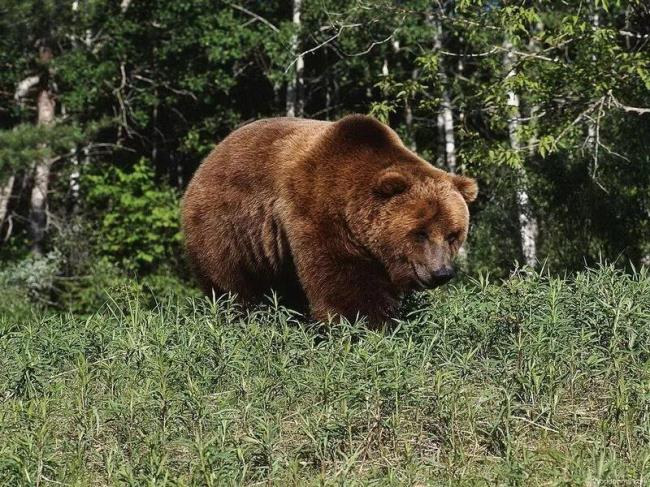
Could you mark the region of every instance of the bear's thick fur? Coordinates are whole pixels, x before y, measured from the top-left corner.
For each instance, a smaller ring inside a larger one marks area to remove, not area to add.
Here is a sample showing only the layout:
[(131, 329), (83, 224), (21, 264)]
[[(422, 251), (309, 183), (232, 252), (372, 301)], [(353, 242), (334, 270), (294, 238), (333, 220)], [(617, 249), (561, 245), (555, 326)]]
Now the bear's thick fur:
[(371, 117), (353, 114), (336, 122), (283, 118), (261, 120), (239, 128), (222, 141), (203, 161), (188, 187), (183, 200), (182, 223), (188, 257), (205, 292), (235, 292), (244, 302), (258, 301), (273, 288), (292, 307), (306, 306), (313, 317), (323, 321), (336, 314), (353, 320), (359, 316), (367, 316), (370, 324), (379, 326), (389, 320), (404, 293), (442, 284), (453, 275), (451, 264), (467, 234), (469, 216), (467, 204), (475, 199), (478, 187), (473, 179), (448, 173), (435, 168), (406, 148), (394, 131)]

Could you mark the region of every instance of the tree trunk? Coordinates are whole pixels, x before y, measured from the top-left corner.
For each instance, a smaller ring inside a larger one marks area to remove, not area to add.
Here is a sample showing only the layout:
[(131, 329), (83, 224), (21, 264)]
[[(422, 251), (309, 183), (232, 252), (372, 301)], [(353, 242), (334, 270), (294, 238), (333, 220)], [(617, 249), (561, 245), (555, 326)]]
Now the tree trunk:
[(457, 172), (455, 139), (454, 129), (453, 110), (448, 90), (447, 91), (446, 85), (443, 89), (442, 96), (441, 112), (443, 125), (445, 149), (445, 153), (446, 165), (449, 172), (453, 173)]
[(80, 203), (80, 185), (81, 171), (84, 166), (88, 167), (90, 159), (89, 152), (89, 146), (86, 146), (81, 150), (82, 156), (80, 159), (78, 152), (71, 158), (71, 160), (73, 167), (69, 177), (69, 187), (71, 199), (70, 212), (74, 215), (78, 214)]
[(388, 76), (389, 74), (388, 60), (387, 57), (384, 57), (382, 67), (382, 76)]
[(292, 117), (296, 116), (299, 117), (303, 116), (304, 108), (304, 81), (303, 77), (304, 67), (304, 59), (300, 50), (299, 33), (301, 26), (301, 6), (302, 0), (293, 0), (293, 15), (294, 33), (291, 38), (291, 44), (290, 48), (295, 60), (295, 66), (292, 70), (292, 74), (290, 79), (287, 84), (286, 109), (287, 116)]
[[(438, 75), (441, 85), (441, 104), (437, 119), (438, 130), (440, 135), (439, 138), (444, 146), (444, 156), (440, 156), (441, 161), (450, 173), (457, 173), (456, 150), (454, 126), (453, 107), (448, 87), (448, 77), (441, 57), (438, 63)], [(443, 45), (443, 37), (442, 24), (431, 16), (428, 21), (432, 27), (433, 31), (434, 50), (441, 53)], [(466, 262), (468, 257), (468, 245), (466, 242), (459, 250), (459, 258), (462, 262)], [(459, 58), (459, 63), (463, 62)], [(460, 66), (462, 70), (462, 64)]]
[(9, 202), (13, 189), (15, 178), (13, 174), (9, 176), (6, 182), (0, 185), (0, 229), (3, 224), (7, 214)]
[(273, 83), (273, 95), (274, 109), (276, 106), (279, 110), (279, 106), (280, 107), (282, 102), (281, 97), (281, 91), (282, 85), (281, 83), (277, 81)]
[(442, 111), (438, 111), (436, 120), (437, 134), (437, 146), (443, 149), (437, 150), (436, 157), (436, 166), (441, 167), (446, 167), (446, 157), (444, 151), (444, 123)]
[[(587, 150), (591, 152), (594, 158), (594, 166), (596, 166), (597, 162), (598, 151), (597, 130), (595, 121), (593, 117), (588, 117), (587, 128), (588, 131), (586, 143)], [(598, 11), (594, 11), (591, 16), (591, 23), (594, 30), (598, 30), (600, 23), (600, 17)], [(598, 60), (594, 53), (592, 59), (594, 63)], [(594, 167), (593, 175), (595, 176), (597, 167)]]
[[(417, 144), (415, 136), (415, 131), (413, 123), (413, 113), (410, 101), (409, 102), (408, 97), (405, 102), (405, 121), (408, 138), (408, 146), (412, 151), (417, 152)], [(417, 80), (419, 73), (417, 69), (413, 69), (411, 76), (412, 80), (415, 81)]]
[[(518, 95), (510, 89), (507, 94), (509, 108), (508, 129), (511, 149), (522, 158), (522, 163), (516, 170), (516, 197), (518, 208), (518, 217), (521, 241), (521, 247), (525, 264), (533, 269), (537, 263), (537, 245), (538, 225), (531, 206), (528, 189), (529, 185), (528, 178), (523, 162), (524, 158), (521, 152), (521, 145), (519, 137), (521, 119), (520, 112), (520, 101)], [(503, 62), (507, 78), (514, 76), (514, 55), (511, 42), (507, 39), (504, 43), (505, 54)]]
[[(387, 76), (391, 73), (390, 72), (388, 57), (388, 53), (385, 53), (383, 60), (382, 69), (382, 76)], [(393, 52), (396, 56), (399, 53), (400, 49), (400, 41), (396, 39), (397, 40), (393, 40), (391, 44)]]
[(14, 96), (15, 100), (22, 105), (23, 98), (27, 97), (29, 91), (37, 85), (40, 81), (40, 76), (34, 75), (26, 78), (20, 81), (17, 85)]
[[(29, 218), (32, 243), (32, 252), (37, 255), (42, 255), (42, 243), (47, 225), (47, 198), (51, 164), (51, 159), (46, 158), (36, 162), (34, 178), (30, 202), (30, 214)], [(55, 115), (55, 102), (52, 94), (47, 86), (44, 86), (39, 93), (37, 102), (38, 116), (38, 125), (48, 126), (53, 124)]]
[[(407, 138), (407, 145), (414, 153), (417, 149), (414, 133), (413, 124), (413, 114), (410, 101), (406, 97), (405, 102), (404, 113)], [(387, 55), (383, 57), (382, 72), (382, 76), (389, 77), (390, 72), (388, 57)], [(393, 53), (397, 56), (400, 51), (400, 40), (393, 40), (392, 45)], [(413, 69), (411, 76), (412, 80), (417, 80), (418, 73), (418, 69)], [(368, 98), (371, 98), (371, 93), (368, 93)]]
[(70, 208), (72, 214), (78, 213), (79, 206), (80, 178), (80, 164), (78, 155), (75, 154), (71, 159), (72, 165), (73, 167), (69, 177), (69, 186), (71, 202)]
[[(10, 174), (6, 181), (0, 186), (0, 228), (2, 227), (8, 211), (9, 203), (13, 190), (15, 181), (15, 174)], [(40, 76), (36, 75), (32, 75), (22, 80), (17, 84), (14, 96), (14, 98), (21, 106), (24, 98), (28, 96), (29, 91), (35, 87), (40, 81)]]
[[(530, 107), (529, 119), (530, 137), (528, 144), (528, 157), (533, 158), (537, 150), (538, 141), (538, 133), (539, 129), (538, 124), (538, 116), (540, 108), (537, 104)], [(529, 41), (528, 50), (532, 53), (536, 53), (540, 50), (534, 36), (539, 33), (543, 32), (544, 28), (544, 24), (540, 21), (538, 21), (535, 26)]]
[(331, 115), (333, 100), (332, 92), (333, 88), (332, 71), (331, 69), (327, 69), (325, 75), (325, 120), (331, 120)]
[[(457, 173), (456, 150), (454, 128), (453, 108), (448, 88), (448, 78), (443, 64), (440, 60), (438, 64), (438, 73), (442, 88), (441, 96), (442, 100), (439, 118), (439, 127), (442, 131), (442, 138), (444, 141), (444, 150), (446, 166), (449, 172)], [(438, 21), (432, 21), (434, 33), (434, 49), (439, 52), (442, 50), (442, 27)]]
[(415, 152), (417, 151), (417, 144), (415, 138), (414, 130), (413, 125), (413, 116), (412, 109), (410, 104), (407, 99), (405, 106), (405, 120), (406, 128), (408, 136), (408, 148)]

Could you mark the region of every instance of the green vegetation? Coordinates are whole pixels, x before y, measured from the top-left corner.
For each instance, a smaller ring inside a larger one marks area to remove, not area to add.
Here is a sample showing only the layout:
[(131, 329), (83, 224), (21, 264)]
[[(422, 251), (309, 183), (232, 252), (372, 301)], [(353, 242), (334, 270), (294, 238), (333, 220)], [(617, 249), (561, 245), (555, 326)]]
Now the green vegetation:
[(101, 255), (120, 264), (124, 268), (131, 271), (145, 271), (152, 268), (158, 269), (174, 262), (176, 256), (180, 254), (180, 244), (181, 238), (179, 226), (180, 212), (178, 197), (176, 193), (165, 185), (155, 182), (153, 171), (144, 159), (134, 167), (132, 172), (126, 173), (118, 168), (114, 168), (106, 174), (88, 175), (86, 183), (89, 189), (86, 199), (91, 208), (102, 208), (95, 214), (99, 224), (95, 225), (92, 236), (94, 246)]
[[(647, 483), (650, 473), (650, 188), (650, 5), (643, 0), (263, 0), (2, 0), (0, 14), (0, 485), (177, 485), (365, 483), (388, 484), (505, 484), (630, 485)], [(377, 334), (357, 324), (318, 327), (275, 305), (245, 311), (224, 298), (212, 303), (196, 291), (180, 251), (178, 200), (201, 159), (234, 128), (256, 118), (291, 115), (332, 121), (352, 112), (370, 114), (391, 124), (409, 146), (439, 168), (476, 177), (480, 186), (462, 266), (464, 281), (411, 299), (396, 330)]]
[(86, 266), (68, 252), (70, 241), (84, 244), (83, 254), (139, 276), (159, 273), (186, 274), (179, 260), (176, 209), (179, 198), (202, 158), (233, 129), (256, 118), (291, 115), (332, 121), (352, 112), (371, 114), (389, 123), (412, 148), (437, 167), (477, 177), (481, 190), (473, 209), (465, 270), (506, 277), (518, 261), (535, 268), (542, 262), (553, 272), (577, 271), (606, 259), (625, 269), (650, 262), (650, 157), (646, 142), (650, 137), (650, 5), (644, 0), (442, 0), (155, 0), (3, 0), (0, 13), (0, 260), (16, 262), (31, 254), (60, 253), (62, 277), (75, 279)]
[(646, 269), (628, 276), (605, 266), (564, 279), (520, 273), (503, 282), (491, 282), (486, 278), (418, 296), (393, 332), (375, 334), (358, 324), (319, 328), (272, 304), (245, 312), (226, 300), (213, 301), (176, 295), (156, 301), (150, 293), (120, 287), (111, 290), (107, 304), (92, 314), (57, 313), (20, 304), (20, 297), (0, 296), (0, 485), (118, 484), (145, 485), (309, 484), (362, 483), (387, 485), (494, 484), (641, 485), (650, 475), (650, 279)]

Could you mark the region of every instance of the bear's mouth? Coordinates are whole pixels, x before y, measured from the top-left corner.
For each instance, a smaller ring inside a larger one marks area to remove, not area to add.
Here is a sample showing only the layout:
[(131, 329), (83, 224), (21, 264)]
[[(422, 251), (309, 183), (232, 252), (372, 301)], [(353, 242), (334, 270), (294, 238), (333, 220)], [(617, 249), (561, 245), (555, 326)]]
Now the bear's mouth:
[(416, 283), (418, 288), (421, 289), (426, 289), (429, 287), (427, 283), (427, 279), (423, 278), (418, 271), (420, 268), (420, 266), (417, 266), (415, 263), (411, 262), (411, 267), (413, 272), (414, 278), (415, 283)]

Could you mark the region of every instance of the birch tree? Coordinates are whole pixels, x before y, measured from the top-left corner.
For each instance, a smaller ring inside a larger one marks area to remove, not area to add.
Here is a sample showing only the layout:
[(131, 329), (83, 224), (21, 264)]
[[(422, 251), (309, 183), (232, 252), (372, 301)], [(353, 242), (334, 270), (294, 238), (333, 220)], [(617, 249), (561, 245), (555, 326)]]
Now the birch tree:
[[(530, 202), (528, 177), (524, 163), (516, 165), (516, 199), (518, 207), (518, 217), (521, 242), (521, 248), (525, 264), (533, 269), (537, 264), (537, 247), (538, 225)], [(518, 156), (520, 160), (524, 159), (521, 149), (520, 135), (521, 129), (521, 119), (520, 100), (518, 94), (510, 86), (507, 91), (507, 104), (509, 108), (508, 121), (508, 131), (511, 150)], [(515, 56), (511, 42), (507, 39), (503, 43), (504, 53), (503, 64), (506, 75), (506, 81), (515, 75)]]
[(1, 229), (5, 220), (7, 213), (9, 201), (12, 194), (15, 180), (15, 174), (10, 174), (7, 178), (6, 182), (0, 185), (0, 227)]
[[(438, 64), (438, 75), (441, 86), (441, 98), (440, 111), (438, 115), (438, 128), (441, 133), (444, 144), (445, 163), (448, 170), (453, 173), (457, 172), (456, 153), (456, 146), (454, 130), (453, 108), (448, 87), (448, 77), (444, 65), (440, 60)], [(443, 43), (443, 37), (442, 26), (439, 21), (432, 20), (432, 25), (434, 37), (434, 50), (439, 54), (441, 54)]]
[[(408, 146), (413, 152), (417, 151), (417, 142), (415, 136), (415, 129), (413, 111), (412, 105), (412, 101), (407, 97), (405, 101), (405, 121), (406, 129), (408, 136)], [(418, 75), (418, 69), (413, 69), (411, 73), (411, 81), (416, 82)]]
[(300, 50), (301, 11), (302, 4), (302, 0), (293, 0), (292, 11), (293, 12), (292, 21), (294, 30), (292, 35), (290, 49), (293, 57), (290, 77), (287, 84), (286, 107), (286, 115), (289, 117), (302, 117), (304, 108), (304, 57)]
[[(42, 254), (42, 243), (47, 225), (47, 208), (48, 192), (52, 158), (45, 157), (35, 162), (33, 178), (33, 183), (30, 200), (30, 212), (29, 217), (30, 233), (32, 241), (32, 252), (37, 255)], [(56, 104), (50, 81), (49, 71), (42, 76), (37, 97), (37, 125), (44, 127), (50, 127), (54, 124)], [(39, 56), (42, 63), (47, 64), (51, 61), (52, 53), (50, 47), (43, 46), (40, 50)]]
[[(10, 199), (12, 194), (16, 178), (15, 173), (15, 169), (9, 165), (8, 160), (1, 166), (2, 172), (0, 175), (0, 227), (1, 229), (6, 217)], [(40, 77), (33, 75), (21, 80), (17, 85), (14, 95), (14, 99), (18, 104), (22, 104), (24, 99), (35, 86), (39, 83)]]

